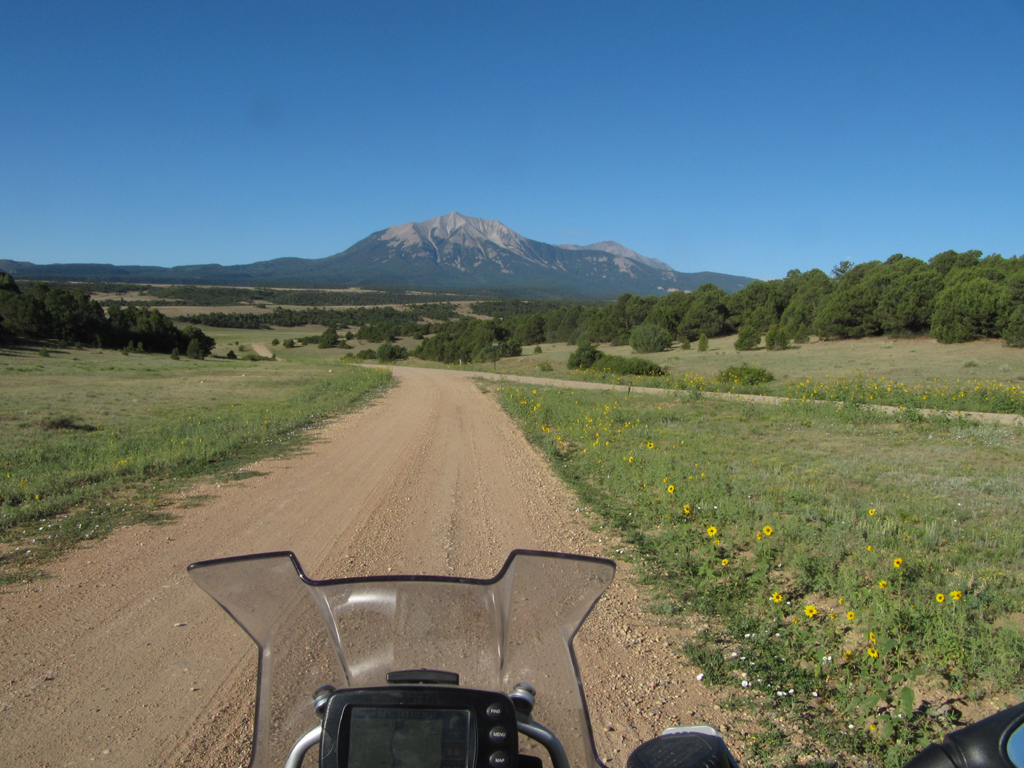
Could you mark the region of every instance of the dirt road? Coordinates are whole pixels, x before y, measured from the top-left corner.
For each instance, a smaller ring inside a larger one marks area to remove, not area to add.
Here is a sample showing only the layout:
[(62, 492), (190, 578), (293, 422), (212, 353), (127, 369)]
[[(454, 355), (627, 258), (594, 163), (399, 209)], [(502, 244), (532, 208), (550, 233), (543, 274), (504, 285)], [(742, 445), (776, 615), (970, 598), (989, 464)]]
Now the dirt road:
[[(169, 526), (134, 526), (72, 553), (51, 568), (52, 577), (0, 593), (0, 765), (81, 766), (246, 765), (256, 658), (253, 643), (186, 575), (185, 567), (195, 560), (263, 551), (291, 549), (314, 578), (405, 572), (482, 577), (493, 576), (512, 548), (522, 547), (607, 555), (608, 542), (590, 530), (577, 504), (493, 399), (472, 381), (437, 370), (396, 368), (399, 385), (365, 409), (338, 419), (323, 430), (317, 442), (300, 455), (253, 465), (260, 475), (231, 485), (197, 487)], [(620, 568), (618, 579), (576, 642), (600, 753), (612, 765), (622, 765), (631, 747), (668, 725), (692, 721), (720, 722), (721, 713), (709, 708), (692, 671), (676, 663), (674, 635), (643, 612), (643, 600), (629, 583), (628, 568)]]

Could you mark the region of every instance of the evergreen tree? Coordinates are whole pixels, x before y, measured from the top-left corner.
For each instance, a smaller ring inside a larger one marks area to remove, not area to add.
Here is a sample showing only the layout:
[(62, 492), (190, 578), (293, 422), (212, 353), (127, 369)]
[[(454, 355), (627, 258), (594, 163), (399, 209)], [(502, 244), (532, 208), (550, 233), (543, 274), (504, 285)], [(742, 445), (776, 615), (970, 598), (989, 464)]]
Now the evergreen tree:
[(321, 334), (318, 344), (318, 348), (325, 349), (333, 347), (338, 344), (338, 334), (336, 329), (332, 326), (328, 326)]
[(761, 333), (752, 325), (743, 325), (739, 330), (737, 338), (734, 346), (737, 351), (748, 351), (757, 348), (761, 341)]
[(630, 345), (636, 353), (651, 353), (663, 351), (671, 345), (672, 337), (670, 333), (662, 327), (653, 323), (645, 322), (633, 328), (630, 335)]
[(678, 328), (679, 335), (693, 338), (702, 334), (709, 337), (721, 336), (728, 332), (728, 309), (725, 303), (728, 296), (724, 291), (709, 283), (701, 286), (694, 292), (692, 300)]
[(790, 345), (790, 339), (785, 328), (779, 325), (771, 327), (766, 335), (765, 342), (766, 349), (770, 351), (778, 351), (788, 349)]
[(944, 288), (936, 297), (931, 329), (932, 334), (940, 343), (958, 343), (991, 336), (998, 332), (997, 323), (1004, 308), (1005, 296), (1001, 289), (986, 278), (978, 278), (957, 282)]

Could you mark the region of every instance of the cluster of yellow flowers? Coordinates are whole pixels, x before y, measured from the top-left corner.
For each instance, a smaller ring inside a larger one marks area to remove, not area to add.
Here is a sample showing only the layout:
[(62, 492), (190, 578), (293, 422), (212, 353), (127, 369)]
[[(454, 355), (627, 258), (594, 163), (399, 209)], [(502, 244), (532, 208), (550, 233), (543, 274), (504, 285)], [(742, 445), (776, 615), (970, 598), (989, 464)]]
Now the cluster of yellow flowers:
[(926, 383), (908, 384), (882, 376), (876, 377), (858, 373), (848, 376), (844, 375), (823, 381), (815, 381), (809, 378), (789, 386), (790, 396), (805, 401), (822, 400), (876, 403), (908, 407), (931, 407), (948, 410), (973, 410), (1017, 413), (1024, 407), (1024, 387), (1007, 381), (990, 380), (940, 381), (936, 378)]

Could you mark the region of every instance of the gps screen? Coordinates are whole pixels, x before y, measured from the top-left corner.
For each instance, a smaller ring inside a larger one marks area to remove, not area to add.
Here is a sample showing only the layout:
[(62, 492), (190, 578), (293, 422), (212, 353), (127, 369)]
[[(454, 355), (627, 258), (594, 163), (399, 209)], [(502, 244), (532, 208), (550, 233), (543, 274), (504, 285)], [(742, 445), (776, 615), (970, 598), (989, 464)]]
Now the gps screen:
[(469, 768), (471, 735), (469, 710), (411, 709), (380, 707), (353, 707), (349, 729), (348, 768)]

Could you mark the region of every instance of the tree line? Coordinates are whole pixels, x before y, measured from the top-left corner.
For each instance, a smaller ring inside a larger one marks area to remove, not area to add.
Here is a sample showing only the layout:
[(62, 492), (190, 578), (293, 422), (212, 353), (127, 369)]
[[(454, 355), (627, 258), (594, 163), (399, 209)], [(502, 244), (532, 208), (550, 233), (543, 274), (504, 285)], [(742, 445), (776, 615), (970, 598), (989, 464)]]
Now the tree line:
[(887, 335), (894, 337), (932, 336), (942, 343), (956, 343), (985, 338), (1002, 338), (1011, 346), (1024, 346), (1024, 257), (983, 256), (976, 250), (963, 252), (945, 251), (926, 261), (895, 254), (885, 261), (838, 264), (830, 275), (816, 268), (807, 272), (792, 269), (784, 279), (753, 282), (731, 295), (709, 283), (691, 293), (673, 292), (657, 298), (624, 294), (611, 304), (549, 304), (545, 311), (526, 312), (531, 302), (500, 302), (473, 304), (474, 310), (493, 309), (498, 316), (488, 321), (464, 318), (452, 323), (428, 324), (420, 332), (439, 335), (415, 351), (416, 356), (448, 362), (491, 354), (486, 350), (510, 338), (521, 347), (551, 342), (630, 344), (638, 353), (664, 350), (674, 341), (707, 343), (707, 339), (738, 333), (738, 348), (755, 348), (764, 334), (769, 349), (785, 348), (791, 341), (804, 342), (813, 334), (825, 340)]
[(942, 343), (956, 343), (985, 338), (1003, 338), (1009, 345), (1024, 346), (1024, 257), (982, 256), (980, 251), (942, 252), (927, 262), (897, 254), (886, 260), (854, 264), (842, 262), (828, 275), (817, 269), (806, 272), (791, 270), (784, 279), (753, 282), (731, 295), (709, 283), (690, 293), (674, 292), (658, 298), (623, 294), (615, 303), (601, 307), (576, 305), (507, 318), (502, 322), (523, 345), (559, 341), (574, 343), (581, 338), (594, 342), (629, 344), (636, 326), (658, 326), (673, 340), (693, 341), (746, 331), (800, 341), (812, 334), (826, 340), (885, 335), (901, 337), (931, 335)]
[(67, 290), (38, 282), (23, 292), (11, 275), (0, 271), (0, 345), (18, 338), (42, 341), (56, 341), (63, 345), (76, 344), (90, 346), (167, 353), (177, 350), (192, 357), (205, 357), (212, 351), (216, 341), (194, 326), (179, 328), (168, 318), (154, 309), (112, 306), (106, 309), (81, 290)]
[(388, 306), (335, 309), (312, 307), (297, 309), (278, 307), (267, 313), (220, 312), (204, 313), (182, 316), (183, 321), (211, 327), (257, 329), (268, 329), (272, 326), (289, 327), (312, 324), (329, 325), (337, 328), (370, 324), (389, 324), (396, 327), (407, 328), (415, 325), (425, 317), (443, 321), (456, 317), (458, 313), (453, 305), (446, 303), (425, 303), (411, 306), (406, 309), (398, 309)]

